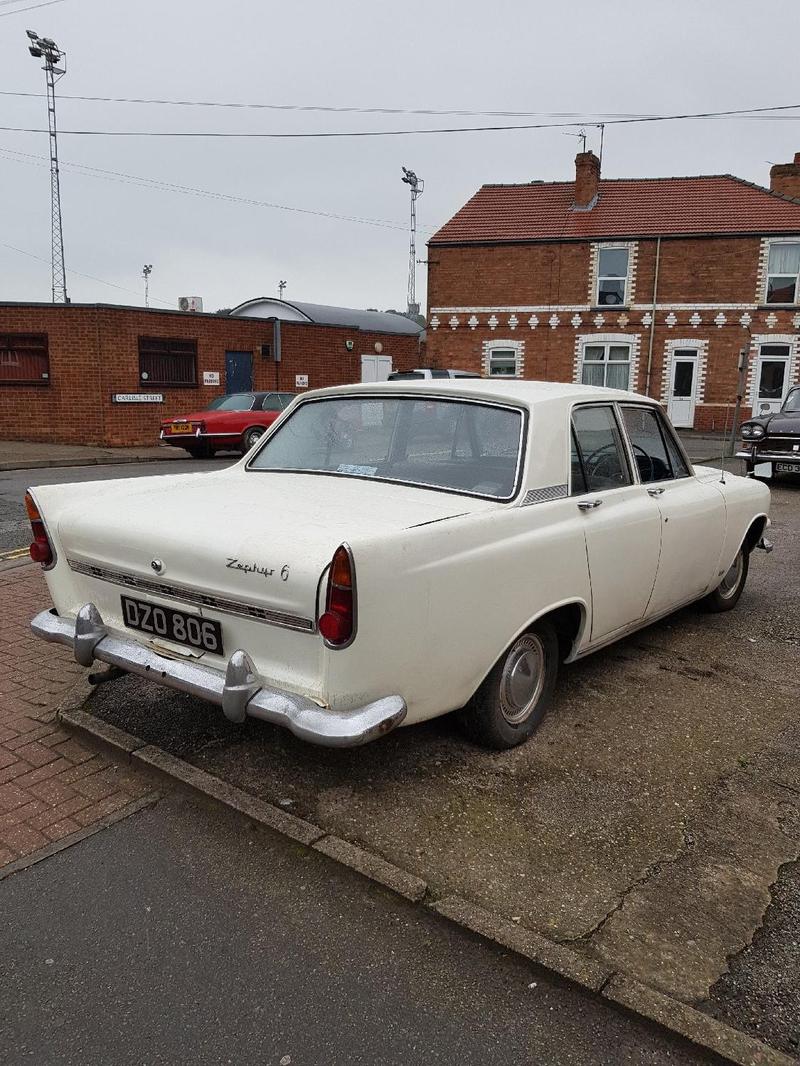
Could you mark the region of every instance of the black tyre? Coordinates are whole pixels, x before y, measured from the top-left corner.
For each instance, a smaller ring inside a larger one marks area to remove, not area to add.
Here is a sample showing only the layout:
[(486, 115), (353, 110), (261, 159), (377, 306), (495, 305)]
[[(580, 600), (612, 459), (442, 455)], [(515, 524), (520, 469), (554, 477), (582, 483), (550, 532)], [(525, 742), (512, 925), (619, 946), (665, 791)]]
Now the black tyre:
[(196, 442), (192, 444), (185, 446), (185, 449), (193, 459), (207, 459), (213, 457), (213, 448), (208, 442)]
[(247, 429), (242, 437), (242, 448), (245, 453), (249, 451), (263, 435), (265, 431), (264, 427), (257, 426)]
[(742, 547), (717, 588), (705, 597), (701, 602), (706, 610), (716, 613), (724, 612), (733, 609), (737, 604), (746, 583), (749, 567), (749, 554), (744, 546)]
[(533, 734), (541, 722), (551, 702), (558, 672), (559, 646), (555, 631), (550, 623), (543, 620), (515, 639), (495, 665), (476, 693), (461, 713), (461, 721), (465, 732), (474, 742), (496, 750), (510, 749), (520, 744)]

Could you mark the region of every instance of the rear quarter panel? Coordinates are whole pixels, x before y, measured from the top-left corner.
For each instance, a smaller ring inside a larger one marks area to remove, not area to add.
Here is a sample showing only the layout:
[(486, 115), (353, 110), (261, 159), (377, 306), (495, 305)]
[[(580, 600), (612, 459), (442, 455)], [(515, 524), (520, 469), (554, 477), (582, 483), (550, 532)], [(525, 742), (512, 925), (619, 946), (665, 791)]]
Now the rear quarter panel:
[(358, 633), (350, 648), (330, 652), (325, 688), (333, 704), (337, 693), (347, 693), (348, 703), (397, 692), (408, 702), (408, 724), (459, 708), (467, 702), (509, 643), (541, 614), (564, 603), (576, 602), (588, 613), (590, 590), (583, 531), (576, 519), (575, 503), (567, 498), (526, 507), (500, 505), (495, 509), (414, 528), (387, 539), (353, 543), (358, 589)]

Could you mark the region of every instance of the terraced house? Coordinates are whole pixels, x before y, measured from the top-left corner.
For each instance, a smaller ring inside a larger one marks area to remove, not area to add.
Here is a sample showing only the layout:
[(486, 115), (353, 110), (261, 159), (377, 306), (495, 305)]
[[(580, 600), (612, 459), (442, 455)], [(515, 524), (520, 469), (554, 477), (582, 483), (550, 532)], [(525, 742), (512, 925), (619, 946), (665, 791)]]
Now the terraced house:
[(791, 163), (772, 166), (769, 190), (730, 175), (637, 179), (600, 179), (600, 160), (591, 151), (577, 154), (575, 181), (483, 186), (429, 241), (428, 354), (431, 365), (477, 370), (486, 375), (570, 381), (633, 389), (661, 399), (677, 427), (720, 430), (730, 423), (737, 387), (739, 351), (746, 346), (749, 356), (744, 413), (776, 409), (800, 373), (800, 152)]

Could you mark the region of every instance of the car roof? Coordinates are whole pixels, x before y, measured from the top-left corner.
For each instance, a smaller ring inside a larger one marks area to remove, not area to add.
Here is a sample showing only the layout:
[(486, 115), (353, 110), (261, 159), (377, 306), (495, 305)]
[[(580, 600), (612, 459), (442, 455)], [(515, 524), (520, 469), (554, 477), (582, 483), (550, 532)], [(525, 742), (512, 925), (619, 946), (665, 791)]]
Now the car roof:
[(362, 383), (317, 390), (306, 395), (317, 396), (385, 392), (432, 394), (505, 402), (527, 407), (554, 402), (568, 403), (600, 401), (615, 402), (636, 400), (656, 404), (652, 398), (628, 391), (569, 383), (512, 379), (500, 380), (485, 378), (465, 378), (443, 379), (411, 379), (370, 383)]

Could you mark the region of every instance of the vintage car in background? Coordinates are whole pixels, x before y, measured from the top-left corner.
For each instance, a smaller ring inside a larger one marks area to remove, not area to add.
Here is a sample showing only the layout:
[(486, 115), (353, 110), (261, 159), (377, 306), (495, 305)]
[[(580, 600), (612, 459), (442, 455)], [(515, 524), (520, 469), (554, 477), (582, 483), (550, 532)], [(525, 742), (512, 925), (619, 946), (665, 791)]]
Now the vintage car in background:
[(204, 410), (164, 420), (161, 424), (159, 437), (162, 444), (184, 448), (193, 458), (208, 458), (218, 451), (248, 451), (295, 397), (290, 392), (244, 392), (218, 397)]
[(288, 728), (299, 737), (328, 746), (357, 745), (405, 725), (457, 710), (471, 738), (496, 749), (512, 747), (532, 735), (549, 705), (561, 662), (579, 659), (695, 600), (718, 612), (735, 607), (745, 585), (751, 551), (765, 543), (770, 493), (761, 482), (691, 465), (657, 402), (631, 393), (579, 385), (493, 380), (431, 380), (346, 386), (314, 392), (297, 399), (242, 461), (227, 470), (32, 488), (26, 498), (33, 529), (32, 557), (42, 563), (54, 606), (33, 619), (32, 630), (43, 639), (67, 645), (86, 667), (97, 660), (212, 701), (235, 723), (250, 715)]
[(744, 460), (747, 471), (759, 477), (769, 478), (777, 474), (791, 474), (800, 475), (800, 385), (790, 389), (779, 411), (750, 418), (741, 425), (742, 445), (736, 456)]

